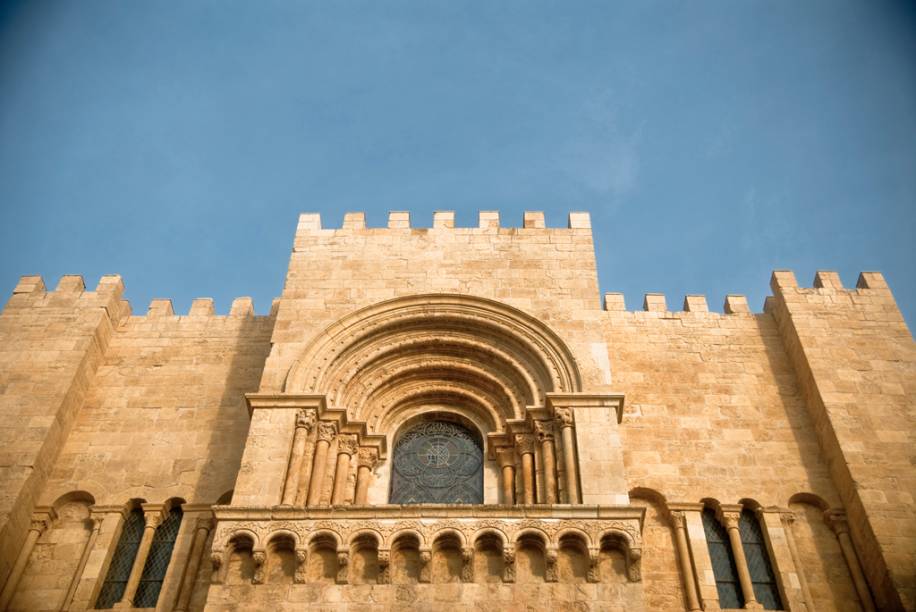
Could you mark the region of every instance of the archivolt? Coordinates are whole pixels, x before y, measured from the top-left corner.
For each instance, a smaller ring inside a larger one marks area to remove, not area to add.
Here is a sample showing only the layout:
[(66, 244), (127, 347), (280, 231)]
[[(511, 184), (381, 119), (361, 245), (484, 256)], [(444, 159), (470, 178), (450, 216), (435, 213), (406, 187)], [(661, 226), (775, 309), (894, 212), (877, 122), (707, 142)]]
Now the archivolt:
[(580, 392), (580, 377), (572, 355), (561, 339), (540, 321), (516, 309), (494, 301), (470, 296), (433, 294), (394, 299), (364, 308), (342, 318), (312, 340), (288, 374), (284, 392), (325, 394), (330, 407), (347, 410), (349, 418), (367, 422), (372, 430), (403, 404), (412, 404), (422, 397), (469, 401), (490, 421), (497, 420), (497, 429), (506, 419), (523, 418), (525, 406), (543, 404), (546, 392)]

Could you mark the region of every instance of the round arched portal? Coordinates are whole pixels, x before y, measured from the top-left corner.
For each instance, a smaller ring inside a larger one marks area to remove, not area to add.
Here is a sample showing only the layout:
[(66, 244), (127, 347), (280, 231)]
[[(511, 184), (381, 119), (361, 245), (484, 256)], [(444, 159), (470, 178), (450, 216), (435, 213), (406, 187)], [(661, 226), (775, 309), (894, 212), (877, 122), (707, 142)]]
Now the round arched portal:
[[(511, 445), (509, 422), (525, 421), (528, 407), (544, 406), (547, 392), (572, 393), (581, 391), (580, 374), (570, 351), (559, 337), (539, 320), (517, 309), (492, 300), (463, 295), (430, 294), (399, 298), (360, 309), (338, 320), (310, 341), (290, 370), (284, 385), (285, 394), (322, 394), (329, 409), (346, 411), (348, 423), (364, 423), (367, 434), (385, 436), (388, 449), (394, 449), (412, 424), (429, 421), (430, 415), (452, 414), (477, 437), (481, 451), (483, 503), (499, 503), (504, 496), (499, 487), (500, 470), (495, 455), (485, 448), (488, 440), (498, 438)], [(392, 453), (374, 467), (374, 477), (366, 492), (368, 503), (385, 503), (396, 490)]]
[(457, 419), (434, 413), (418, 422), (404, 427), (397, 437), (393, 450), (389, 503), (396, 504), (440, 503), (455, 504), (480, 504), (484, 502), (483, 471), (484, 458), (482, 440), (479, 433), (466, 426)]

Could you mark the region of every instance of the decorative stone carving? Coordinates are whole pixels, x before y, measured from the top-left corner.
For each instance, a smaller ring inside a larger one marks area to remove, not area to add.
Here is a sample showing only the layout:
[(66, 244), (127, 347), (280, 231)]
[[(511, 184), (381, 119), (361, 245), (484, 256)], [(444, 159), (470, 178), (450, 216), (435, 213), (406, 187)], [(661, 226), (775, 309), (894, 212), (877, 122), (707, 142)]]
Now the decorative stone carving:
[(552, 547), (548, 547), (545, 553), (545, 582), (558, 582), (558, 572), (557, 568), (558, 552), (556, 548)]
[(296, 561), (296, 566), (294, 574), (294, 583), (299, 584), (304, 584), (307, 580), (307, 550), (303, 549), (298, 549), (295, 551)]
[(461, 552), (462, 556), (462, 562), (461, 581), (465, 583), (470, 583), (474, 581), (473, 568), (473, 548), (469, 547), (464, 547)]
[(376, 448), (368, 447), (361, 447), (358, 452), (358, 466), (368, 468), (371, 470), (375, 469), (378, 462), (378, 451)]
[(502, 578), (504, 583), (514, 583), (516, 575), (515, 566), (515, 551), (507, 548), (503, 552), (504, 563), (503, 576)]
[(587, 573), (587, 582), (594, 583), (600, 582), (600, 577), (598, 565), (599, 559), (599, 548), (590, 548), (588, 552), (589, 554), (589, 565)]
[(569, 427), (573, 426), (573, 418), (572, 411), (568, 408), (556, 408), (555, 413), (558, 423), (562, 427)]
[(543, 421), (537, 420), (533, 422), (536, 435), (540, 441), (549, 440), (553, 440), (554, 436), (552, 424), (548, 421)]
[(254, 573), (252, 579), (252, 584), (264, 584), (265, 573), (264, 566), (266, 559), (266, 555), (264, 551), (256, 551), (252, 554), (252, 558), (254, 565)]
[(337, 434), (337, 428), (336, 423), (328, 421), (320, 421), (318, 424), (318, 440), (322, 441), (331, 442)]
[(308, 432), (312, 430), (317, 421), (317, 412), (313, 409), (301, 409), (297, 412), (296, 421), (296, 427), (303, 428)]
[(223, 561), (223, 552), (212, 552), (210, 556), (211, 568), (212, 568), (211, 583), (216, 584), (221, 584), (221, 569)]
[(346, 551), (338, 551), (337, 554), (338, 569), (336, 579), (337, 584), (346, 584), (348, 581), (349, 567), (348, 569), (349, 559), (349, 553)]
[(535, 452), (536, 444), (536, 439), (534, 435), (530, 434), (516, 434), (515, 438), (516, 446), (520, 454), (532, 454)]
[(420, 570), (418, 579), (420, 583), (431, 583), (431, 561), (432, 557), (431, 550), (425, 549), (419, 551)]
[(379, 570), (377, 578), (377, 584), (390, 584), (390, 550), (378, 550), (378, 566)]
[(357, 454), (358, 448), (357, 436), (353, 434), (340, 434), (338, 437), (338, 453), (346, 454), (352, 456)]
[(51, 522), (49, 518), (46, 517), (38, 518), (33, 517), (30, 521), (30, 525), (29, 529), (37, 532), (41, 534), (49, 527)]

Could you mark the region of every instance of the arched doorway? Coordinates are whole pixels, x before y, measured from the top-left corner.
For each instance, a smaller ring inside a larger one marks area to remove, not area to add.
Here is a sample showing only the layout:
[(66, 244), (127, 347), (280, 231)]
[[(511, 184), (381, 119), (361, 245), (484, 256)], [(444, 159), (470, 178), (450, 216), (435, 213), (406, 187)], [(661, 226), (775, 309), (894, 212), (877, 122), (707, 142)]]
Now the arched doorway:
[(411, 426), (399, 436), (394, 448), (391, 481), (390, 504), (442, 503), (469, 504), (483, 504), (483, 454), (480, 436), (472, 430), (455, 422), (443, 420), (430, 420)]

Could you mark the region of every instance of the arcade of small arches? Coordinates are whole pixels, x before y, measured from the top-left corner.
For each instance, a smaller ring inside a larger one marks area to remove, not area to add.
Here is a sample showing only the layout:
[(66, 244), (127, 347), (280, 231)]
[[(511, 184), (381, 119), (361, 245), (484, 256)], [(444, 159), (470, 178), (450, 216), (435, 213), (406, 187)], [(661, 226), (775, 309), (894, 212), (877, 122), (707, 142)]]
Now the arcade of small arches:
[(348, 526), (339, 522), (321, 522), (303, 525), (270, 524), (268, 534), (253, 524), (227, 525), (217, 536), (211, 559), (213, 566), (212, 582), (222, 584), (318, 583), (363, 584), (471, 583), (639, 581), (640, 539), (630, 525), (591, 529), (591, 534), (578, 527), (567, 525), (562, 528), (529, 522), (521, 525), (504, 524), (472, 528), (442, 521), (424, 525), (419, 522), (401, 521), (395, 527), (363, 521)]

